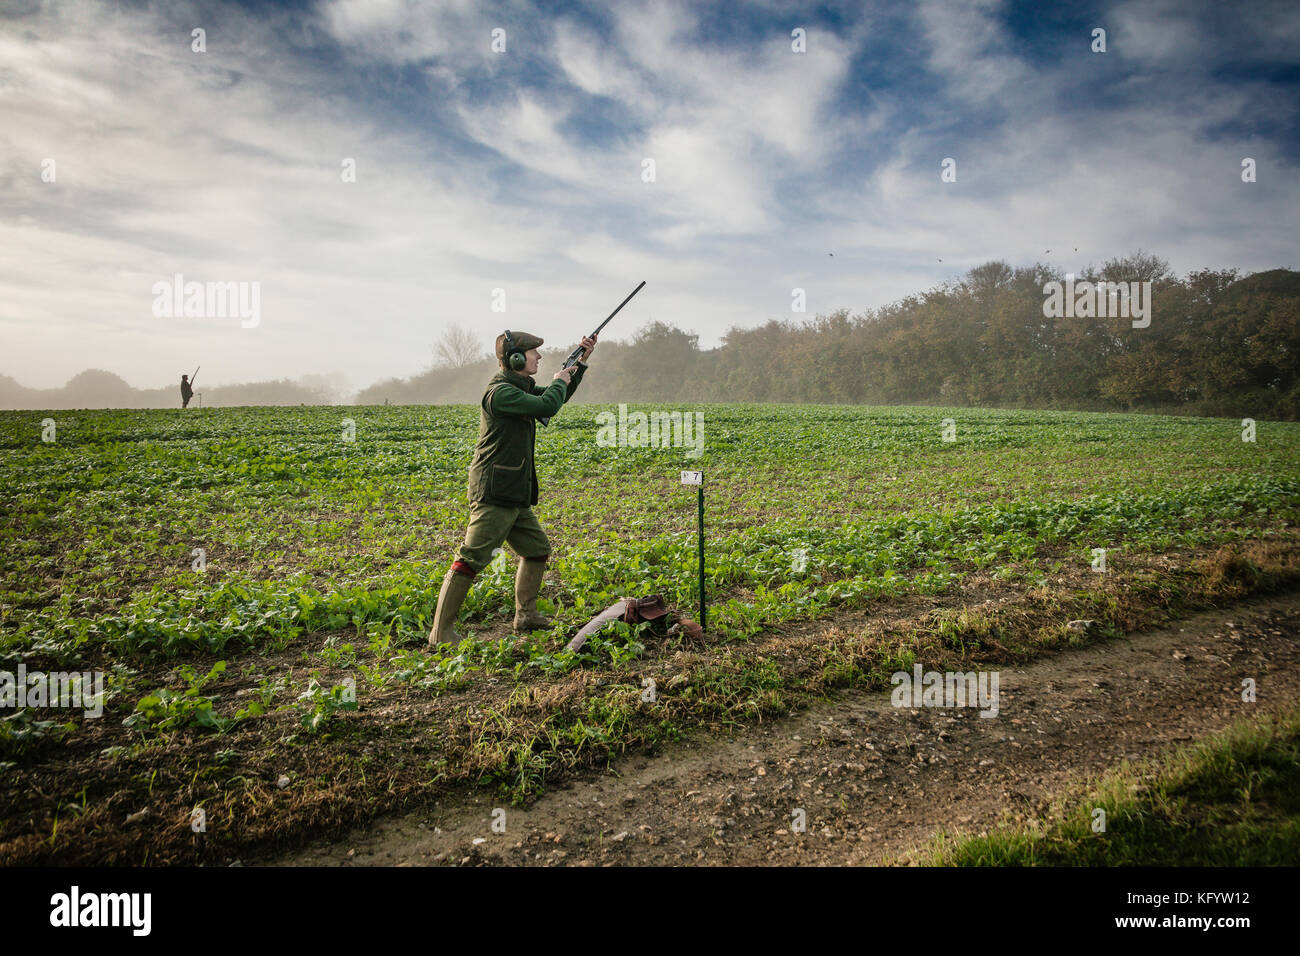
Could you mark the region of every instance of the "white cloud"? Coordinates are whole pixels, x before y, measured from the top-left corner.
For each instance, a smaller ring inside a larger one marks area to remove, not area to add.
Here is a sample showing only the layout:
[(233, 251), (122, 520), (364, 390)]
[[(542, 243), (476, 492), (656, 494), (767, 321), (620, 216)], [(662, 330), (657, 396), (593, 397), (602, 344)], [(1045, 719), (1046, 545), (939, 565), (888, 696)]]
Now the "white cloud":
[(1144, 2), (1117, 4), (1105, 19), (1114, 26), (1108, 31), (1107, 55), (1115, 55), (1148, 69), (1161, 67), (1172, 63), (1203, 60), (1212, 53), (1213, 38), (1205, 36), (1204, 31), (1185, 18), (1182, 4), (1168, 0), (1144, 0)]
[(987, 103), (1018, 89), (1026, 82), (1028, 72), (1023, 63), (1012, 53), (1000, 28), (998, 17), (1004, 5), (999, 0), (925, 0), (916, 8), (931, 50), (928, 59), (929, 68), (950, 81), (948, 92), (956, 98), (981, 103)]
[(319, 16), (326, 31), (345, 48), (366, 58), (397, 62), (403, 62), (441, 56), (454, 51), (473, 49), (475, 45), (464, 42), (472, 32), (481, 36), (481, 49), (490, 53), (490, 34), (481, 29), (481, 19), (476, 15), (477, 5), (471, 0), (328, 0), (319, 7)]

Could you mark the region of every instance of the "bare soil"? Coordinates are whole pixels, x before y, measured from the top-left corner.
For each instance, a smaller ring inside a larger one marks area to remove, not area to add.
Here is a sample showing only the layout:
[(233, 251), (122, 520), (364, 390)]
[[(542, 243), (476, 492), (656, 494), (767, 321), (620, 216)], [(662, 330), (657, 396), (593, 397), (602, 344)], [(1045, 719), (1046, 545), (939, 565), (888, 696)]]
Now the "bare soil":
[[(570, 776), (523, 809), (497, 803), (485, 793), (444, 796), (430, 811), (383, 818), (340, 839), (254, 861), (274, 865), (829, 865), (903, 863), (938, 832), (983, 833), (1003, 821), (1042, 815), (1053, 798), (1077, 788), (1087, 775), (1220, 730), (1239, 717), (1277, 712), (1300, 698), (1300, 594), (1249, 599), (1224, 609), (1204, 612), (1163, 628), (1061, 652), (1024, 666), (1001, 666), (998, 716), (982, 718), (977, 709), (895, 708), (887, 692), (846, 692), (783, 719), (742, 728), (732, 736), (669, 746), (655, 756), (633, 753), (612, 762), (604, 774)], [(1243, 679), (1256, 681), (1257, 702), (1242, 702)], [(792, 828), (797, 809), (807, 817), (804, 833)]]

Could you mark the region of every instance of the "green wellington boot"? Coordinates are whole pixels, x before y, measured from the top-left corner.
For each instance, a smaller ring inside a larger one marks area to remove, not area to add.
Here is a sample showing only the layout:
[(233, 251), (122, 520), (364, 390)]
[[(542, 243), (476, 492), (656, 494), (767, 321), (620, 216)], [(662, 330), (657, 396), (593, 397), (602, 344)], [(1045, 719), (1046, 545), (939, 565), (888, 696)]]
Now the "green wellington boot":
[(453, 627), (462, 604), (474, 580), (468, 576), (449, 569), (443, 581), (436, 606), (434, 623), (428, 638), (428, 644), (432, 649), (442, 644), (458, 645), (463, 638)]
[(514, 627), (517, 632), (525, 632), (540, 629), (550, 629), (552, 622), (537, 611), (536, 603), (541, 587), (546, 565), (546, 561), (531, 561), (521, 557), (515, 581), (515, 601), (516, 611), (514, 619)]

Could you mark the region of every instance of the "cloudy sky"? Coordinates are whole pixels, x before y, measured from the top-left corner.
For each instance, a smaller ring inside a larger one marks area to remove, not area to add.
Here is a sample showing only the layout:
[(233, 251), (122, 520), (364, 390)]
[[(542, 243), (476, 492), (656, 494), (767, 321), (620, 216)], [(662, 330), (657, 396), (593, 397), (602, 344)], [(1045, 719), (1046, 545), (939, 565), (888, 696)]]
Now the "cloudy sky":
[[(29, 386), (54, 387), (88, 366), (113, 370), (138, 387), (164, 386), (201, 361), (208, 384), (341, 371), (355, 388), (427, 366), (431, 347), (453, 323), (472, 329), (486, 350), (503, 327), (531, 330), (557, 345), (575, 342), (643, 278), (648, 285), (607, 332), (620, 339), (652, 319), (690, 329), (714, 346), (729, 326), (887, 304), (995, 259), (1076, 269), (1139, 249), (1165, 257), (1179, 274), (1202, 267), (1296, 268), (1300, 6), (1294, 3), (1140, 2), (1001, 3), (990, 0), (823, 4), (717, 2), (573, 4), (327, 0), (299, 3), (3, 2), (0, 22), (0, 371)], [(260, 320), (155, 315), (155, 284), (180, 273), (186, 281), (259, 283)], [(791, 313), (793, 288), (806, 289), (807, 315)], [(1242, 158), (1255, 159), (1257, 182), (1242, 183)], [(955, 160), (956, 182), (941, 181), (944, 159)], [(1095, 29), (1105, 29), (1105, 53), (1092, 52)], [(504, 289), (505, 314), (493, 311), (493, 289)]]

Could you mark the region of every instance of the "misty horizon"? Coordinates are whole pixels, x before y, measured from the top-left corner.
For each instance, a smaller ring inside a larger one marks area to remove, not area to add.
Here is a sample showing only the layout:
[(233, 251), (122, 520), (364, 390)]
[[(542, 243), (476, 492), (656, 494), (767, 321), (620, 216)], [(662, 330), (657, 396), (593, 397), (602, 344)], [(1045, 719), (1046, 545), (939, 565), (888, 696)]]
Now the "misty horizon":
[[(729, 329), (721, 346), (701, 349), (699, 334), (661, 321), (639, 327), (627, 338), (605, 340), (592, 360), (599, 369), (577, 397), (578, 402), (750, 402), (1063, 408), (1079, 410), (1157, 411), (1214, 416), (1233, 414), (1294, 420), (1300, 415), (1300, 371), (1295, 344), (1300, 304), (1300, 272), (1281, 268), (1243, 276), (1238, 269), (1203, 269), (1179, 278), (1160, 257), (1138, 251), (1078, 276), (1058, 273), (1042, 264), (1019, 269), (997, 260), (972, 269), (962, 280), (907, 297), (884, 308), (851, 315), (846, 309), (799, 322), (771, 320), (763, 325)], [(421, 371), (356, 389), (343, 373), (240, 383), (198, 382), (193, 404), (212, 407), (263, 405), (439, 405), (472, 403), (499, 365), (467, 329), (455, 329), (438, 344)], [(0, 408), (174, 408), (179, 386), (137, 389), (107, 370), (85, 370), (60, 389), (25, 389), (10, 376), (0, 375)], [(546, 347), (538, 377), (544, 379), (568, 349)], [(1226, 354), (1217, 344), (1231, 339), (1252, 345)]]

